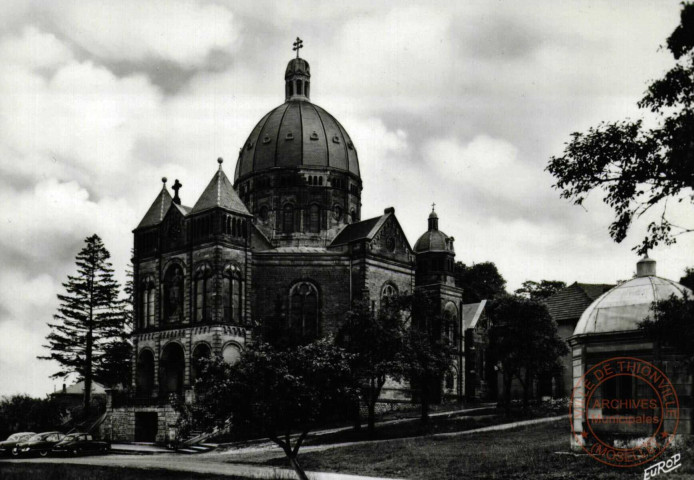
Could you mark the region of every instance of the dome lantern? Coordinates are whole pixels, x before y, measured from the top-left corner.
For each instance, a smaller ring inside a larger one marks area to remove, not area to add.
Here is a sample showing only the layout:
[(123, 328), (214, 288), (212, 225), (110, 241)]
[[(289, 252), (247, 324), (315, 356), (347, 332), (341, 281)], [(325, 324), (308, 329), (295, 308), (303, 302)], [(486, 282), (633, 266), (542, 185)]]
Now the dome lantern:
[(438, 216), (434, 210), (435, 206), (435, 202), (432, 205), (432, 210), (428, 218), (428, 231), (438, 230)]
[(307, 61), (299, 57), (299, 51), (303, 46), (303, 42), (298, 36), (294, 44), (293, 50), (297, 52), (297, 56), (288, 63), (285, 73), (285, 101), (294, 100), (310, 100), (309, 91), (310, 93), (310, 67)]
[(639, 277), (656, 276), (656, 260), (649, 258), (646, 254), (646, 256), (637, 262), (637, 272), (636, 276)]

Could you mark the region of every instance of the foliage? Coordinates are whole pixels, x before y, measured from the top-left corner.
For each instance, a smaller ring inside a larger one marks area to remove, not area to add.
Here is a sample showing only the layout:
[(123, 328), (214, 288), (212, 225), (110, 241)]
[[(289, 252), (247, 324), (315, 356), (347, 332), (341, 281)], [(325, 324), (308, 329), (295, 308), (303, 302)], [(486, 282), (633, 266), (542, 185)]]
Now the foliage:
[(556, 324), (549, 314), (545, 305), (535, 300), (514, 296), (504, 296), (489, 303), (487, 309), (488, 327), (487, 332), (489, 353), (499, 364), (503, 380), (503, 400), (506, 408), (510, 408), (510, 389), (513, 378), (518, 378), (524, 390), (524, 404), (526, 407), (533, 380), (542, 373), (555, 373), (561, 368), (560, 357), (569, 352), (565, 342), (558, 336)]
[(685, 274), (684, 276), (680, 278), (679, 283), (682, 285), (694, 290), (694, 268), (688, 266), (685, 270)]
[(549, 298), (562, 289), (566, 288), (566, 283), (562, 281), (552, 280), (541, 280), (539, 283), (528, 279), (527, 281), (523, 282), (521, 287), (515, 291), (515, 294), (530, 299), (540, 301)]
[(662, 207), (660, 218), (648, 225), (646, 237), (634, 249), (641, 255), (661, 243), (668, 245), (674, 243), (679, 235), (694, 231), (693, 227), (673, 224), (668, 218), (667, 201), (694, 202), (694, 197), (691, 193), (694, 184), (694, 114), (694, 4), (684, 3), (681, 12), (681, 23), (667, 40), (667, 46), (677, 63), (663, 78), (653, 81), (638, 106), (654, 114), (654, 128), (646, 128), (642, 119), (602, 123), (584, 133), (573, 133), (571, 140), (566, 146), (562, 156), (551, 158), (547, 169), (557, 180), (555, 187), (561, 190), (562, 198), (572, 199), (575, 204), (582, 205), (590, 192), (596, 189), (603, 189), (605, 202), (614, 210), (615, 218), (609, 229), (611, 237), (618, 243), (624, 240), (633, 221), (654, 207)]
[(355, 304), (353, 309), (347, 313), (346, 320), (338, 333), (337, 343), (350, 353), (354, 355), (351, 368), (361, 395), (368, 408), (368, 428), (369, 436), (373, 436), (375, 421), (375, 407), (383, 386), (388, 378), (395, 380), (401, 380), (407, 367), (405, 360), (405, 343), (406, 327), (403, 316), (398, 307), (400, 303), (396, 298), (391, 300), (386, 298), (378, 311), (374, 313), (369, 307), (368, 302), (360, 302)]
[(127, 389), (132, 383), (132, 356), (133, 348), (130, 338), (134, 320), (133, 316), (134, 294), (132, 265), (128, 265), (126, 273), (127, 278), (124, 288), (125, 298), (121, 304), (122, 312), (122, 324), (116, 326), (113, 339), (104, 344), (104, 352), (103, 361), (95, 366), (95, 378), (104, 385), (115, 387), (120, 386)]
[(441, 307), (434, 297), (424, 292), (418, 292), (412, 295), (397, 298), (394, 307), (399, 310), (410, 325), (408, 332), (405, 338), (406, 342), (404, 359), (406, 363), (405, 377), (418, 395), (421, 406), (421, 416), (422, 424), (427, 427), (429, 419), (429, 406), (440, 397), (443, 377), (452, 364), (455, 347), (443, 336), (445, 319), (441, 313)]
[(307, 479), (297, 460), (298, 451), (310, 430), (320, 423), (342, 416), (356, 400), (356, 393), (352, 388), (353, 378), (349, 368), (354, 357), (328, 340), (324, 339), (289, 350), (278, 350), (267, 344), (260, 344), (245, 350), (239, 362), (233, 366), (216, 357), (207, 361), (195, 386), (197, 397), (192, 413), (193, 418), (199, 427), (209, 429), (226, 426), (229, 421), (234, 432), (244, 435), (262, 435), (269, 438), (283, 449), (291, 465), (301, 479)]
[(463, 288), (463, 299), (465, 303), (476, 303), (486, 299), (490, 300), (504, 294), (506, 282), (493, 262), (484, 262), (468, 266), (458, 261), (455, 266), (456, 286)]
[(0, 402), (0, 439), (3, 440), (12, 433), (28, 431), (39, 432), (53, 430), (62, 424), (66, 412), (51, 396), (43, 399), (36, 398), (25, 395), (15, 395), (10, 397), (1, 397)]
[(639, 325), (646, 335), (658, 344), (669, 346), (675, 349), (679, 354), (683, 355), (683, 361), (691, 371), (694, 371), (694, 300), (686, 292), (684, 298), (678, 298), (673, 295), (667, 299), (655, 302), (652, 304), (653, 317), (643, 320)]
[(74, 374), (85, 382), (83, 408), (87, 416), (91, 398), (92, 382), (96, 371), (103, 365), (106, 345), (123, 335), (124, 321), (122, 302), (119, 298), (119, 285), (114, 277), (113, 270), (109, 261), (110, 255), (98, 235), (95, 234), (85, 239), (85, 246), (76, 257), (77, 275), (68, 275), (68, 280), (63, 284), (66, 294), (57, 294), (60, 304), (54, 318), (55, 322), (48, 324), (52, 330), (47, 337), (49, 354), (37, 358), (56, 361), (61, 368), (51, 376), (54, 378), (64, 377)]

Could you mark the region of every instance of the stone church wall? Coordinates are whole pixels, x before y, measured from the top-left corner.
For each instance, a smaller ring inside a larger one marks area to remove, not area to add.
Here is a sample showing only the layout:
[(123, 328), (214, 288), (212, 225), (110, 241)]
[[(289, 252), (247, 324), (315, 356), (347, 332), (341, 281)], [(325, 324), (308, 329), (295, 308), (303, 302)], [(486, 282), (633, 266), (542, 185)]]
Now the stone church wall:
[(298, 281), (304, 280), (315, 284), (319, 291), (321, 335), (335, 333), (345, 313), (350, 309), (349, 260), (345, 256), (312, 254), (281, 255), (257, 254), (254, 259), (252, 295), (256, 321), (261, 324), (273, 320), (278, 314), (287, 319), (289, 304), (289, 290)]

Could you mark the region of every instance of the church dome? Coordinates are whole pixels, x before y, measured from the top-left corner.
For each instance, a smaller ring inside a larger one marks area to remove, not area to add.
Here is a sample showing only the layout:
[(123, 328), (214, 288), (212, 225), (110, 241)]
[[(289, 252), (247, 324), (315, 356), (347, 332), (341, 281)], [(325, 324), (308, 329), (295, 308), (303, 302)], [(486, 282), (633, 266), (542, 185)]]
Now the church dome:
[(356, 149), (351, 139), (341, 124), (329, 112), (310, 102), (310, 67), (306, 60), (298, 57), (289, 61), (285, 73), (285, 103), (273, 109), (262, 118), (253, 129), (240, 151), (235, 174), (235, 183), (258, 173), (279, 167), (290, 169), (304, 168), (315, 169), (332, 169), (349, 173), (359, 178), (360, 172)]
[(682, 298), (685, 292), (691, 295), (691, 290), (673, 281), (655, 276), (655, 261), (646, 257), (637, 263), (637, 274), (635, 278), (613, 288), (599, 297), (584, 311), (579, 320), (574, 331), (575, 335), (631, 331), (639, 329), (638, 324), (651, 314), (651, 306), (653, 302), (667, 299), (671, 296)]
[(268, 113), (255, 126), (240, 152), (235, 175), (235, 182), (251, 175), (278, 167), (293, 168), (315, 168), (322, 169), (329, 168), (348, 172), (359, 177), (360, 173), (356, 149), (345, 129), (334, 117), (322, 108), (305, 99), (293, 98)]
[(428, 218), (428, 231), (421, 235), (415, 244), (414, 249), (415, 253), (434, 252), (454, 252), (453, 241), (454, 239), (438, 229), (438, 216), (433, 209)]

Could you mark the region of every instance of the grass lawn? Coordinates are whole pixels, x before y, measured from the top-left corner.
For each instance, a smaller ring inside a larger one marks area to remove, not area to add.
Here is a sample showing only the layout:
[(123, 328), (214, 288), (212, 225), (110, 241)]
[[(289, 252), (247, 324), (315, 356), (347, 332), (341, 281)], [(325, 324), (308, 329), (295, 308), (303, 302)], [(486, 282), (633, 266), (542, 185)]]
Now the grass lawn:
[[(355, 474), (413, 479), (575, 479), (630, 479), (643, 478), (644, 466), (624, 469), (605, 466), (586, 455), (558, 454), (554, 452), (568, 452), (570, 430), (568, 420), (519, 429), (449, 438), (425, 437), (339, 448), (300, 454), (300, 461), (306, 470), (339, 472)], [(682, 453), (682, 467), (661, 478), (694, 478), (693, 448)], [(673, 452), (666, 452), (662, 458), (669, 458)], [(276, 459), (267, 463), (282, 464)]]

